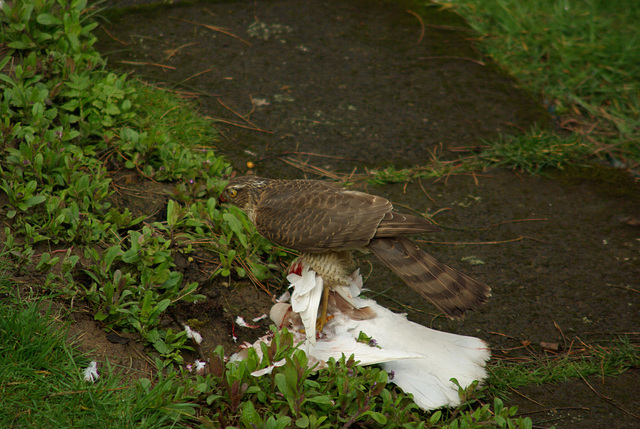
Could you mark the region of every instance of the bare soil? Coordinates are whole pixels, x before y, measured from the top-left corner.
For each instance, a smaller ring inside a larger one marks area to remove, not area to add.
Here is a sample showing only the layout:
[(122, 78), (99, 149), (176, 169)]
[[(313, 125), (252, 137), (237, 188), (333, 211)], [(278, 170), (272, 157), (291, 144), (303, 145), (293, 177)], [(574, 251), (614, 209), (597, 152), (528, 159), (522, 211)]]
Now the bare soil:
[[(554, 127), (554, 120), (545, 110), (542, 102), (519, 88), (516, 82), (473, 48), (475, 35), (458, 16), (431, 6), (423, 9), (410, 2), (257, 0), (253, 1), (181, 3), (119, 9), (99, 31), (98, 49), (109, 58), (109, 68), (130, 72), (138, 78), (197, 96), (204, 115), (218, 119), (222, 138), (216, 146), (242, 174), (250, 164), (257, 174), (274, 177), (315, 177), (313, 172), (358, 173), (391, 165), (398, 168), (419, 166), (436, 156), (445, 161), (474, 154), (471, 150), (501, 133), (520, 132), (533, 126)], [(408, 314), (412, 320), (442, 330), (481, 337), (491, 344), (496, 359), (542, 354), (562, 356), (586, 345), (608, 344), (622, 334), (637, 342), (640, 304), (640, 229), (629, 220), (640, 219), (640, 187), (627, 173), (595, 165), (535, 176), (500, 170), (365, 189), (387, 197), (401, 207), (430, 215), (446, 229), (442, 234), (415, 237), (439, 259), (493, 286), (491, 302), (458, 323), (437, 316), (434, 309), (420, 300), (392, 274), (372, 261), (372, 273), (367, 283), (381, 304)], [(632, 428), (640, 424), (639, 373), (637, 368), (617, 377), (591, 377), (520, 389), (510, 399), (532, 417), (537, 427), (578, 428)], [(250, 342), (263, 332), (269, 321), (258, 321), (259, 329), (240, 328), (233, 322), (238, 315), (248, 320), (268, 312), (272, 296), (248, 284), (208, 279), (214, 267), (210, 255), (202, 254), (192, 262), (176, 259), (190, 281), (199, 281), (207, 302), (179, 307), (174, 315), (204, 333), (206, 350), (223, 343), (228, 354), (236, 349), (232, 334)], [(125, 362), (139, 357), (126, 346), (105, 341), (105, 332), (94, 324), (94, 332), (83, 339), (82, 347)], [(121, 203), (151, 213), (157, 211), (145, 198), (145, 183), (137, 183), (138, 193), (123, 197)], [(122, 0), (109, 5), (118, 8), (146, 3)], [(557, 353), (542, 349), (544, 343), (558, 344)], [(78, 317), (82, 330), (91, 330), (91, 322)], [(363, 259), (365, 274), (370, 266)]]

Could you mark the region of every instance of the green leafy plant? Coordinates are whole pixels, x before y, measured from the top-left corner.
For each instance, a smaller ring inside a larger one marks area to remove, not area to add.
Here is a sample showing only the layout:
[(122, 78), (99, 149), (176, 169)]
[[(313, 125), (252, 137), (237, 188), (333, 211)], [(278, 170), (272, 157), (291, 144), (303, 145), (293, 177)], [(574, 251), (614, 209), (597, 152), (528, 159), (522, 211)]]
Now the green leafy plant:
[[(293, 336), (285, 330), (279, 332), (273, 327), (273, 337), (269, 346), (262, 342), (259, 355), (253, 348), (247, 349), (245, 360), (225, 363), (223, 348), (219, 347), (209, 356), (210, 373), (205, 376), (195, 376), (196, 395), (192, 400), (204, 404), (199, 420), (209, 425), (225, 427), (266, 428), (298, 427), (303, 428), (359, 427), (420, 428), (436, 427), (459, 428), (480, 428), (488, 425), (513, 428), (532, 428), (531, 419), (516, 417), (517, 407), (505, 408), (499, 398), (485, 403), (486, 389), (477, 389), (477, 383), (459, 390), (464, 404), (454, 412), (440, 410), (427, 414), (420, 410), (407, 395), (391, 385), (387, 373), (376, 367), (360, 367), (354, 359), (344, 356), (338, 360), (329, 360), (324, 369), (318, 369), (316, 364), (310, 366), (307, 356), (293, 344)], [(256, 371), (266, 373), (258, 376)]]
[[(181, 361), (179, 351), (190, 347), (183, 334), (160, 327), (167, 308), (179, 301), (197, 300), (197, 282), (186, 283), (172, 260), (175, 252), (189, 254), (198, 246), (220, 256), (223, 268), (215, 273), (250, 278), (257, 282), (270, 278), (274, 260), (282, 255), (255, 232), (241, 213), (217, 206), (215, 197), (225, 183), (223, 176), (231, 171), (228, 163), (214, 153), (209, 142), (217, 137), (211, 125), (173, 95), (132, 82), (126, 75), (103, 71), (104, 61), (94, 49), (92, 13), (84, 0), (40, 0), (3, 4), (1, 43), (10, 49), (0, 63), (0, 152), (0, 186), (2, 215), (11, 225), (5, 232), (6, 257), (15, 272), (43, 278), (42, 287), (70, 299), (82, 298), (94, 310), (96, 319), (111, 327), (139, 332), (165, 359)], [(174, 198), (167, 203), (167, 221), (141, 225), (147, 215), (133, 216), (129, 210), (115, 205), (113, 176), (128, 170), (141, 180), (174, 182)]]

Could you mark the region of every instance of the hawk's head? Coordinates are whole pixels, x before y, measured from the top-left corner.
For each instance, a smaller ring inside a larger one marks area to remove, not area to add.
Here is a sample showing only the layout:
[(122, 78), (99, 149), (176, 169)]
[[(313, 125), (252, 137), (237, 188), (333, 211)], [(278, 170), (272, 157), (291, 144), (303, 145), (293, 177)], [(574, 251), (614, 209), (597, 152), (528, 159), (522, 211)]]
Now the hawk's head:
[(244, 210), (251, 209), (253, 205), (255, 205), (262, 189), (272, 180), (270, 179), (253, 176), (242, 176), (233, 178), (232, 178), (222, 192), (219, 199), (221, 203), (230, 203)]

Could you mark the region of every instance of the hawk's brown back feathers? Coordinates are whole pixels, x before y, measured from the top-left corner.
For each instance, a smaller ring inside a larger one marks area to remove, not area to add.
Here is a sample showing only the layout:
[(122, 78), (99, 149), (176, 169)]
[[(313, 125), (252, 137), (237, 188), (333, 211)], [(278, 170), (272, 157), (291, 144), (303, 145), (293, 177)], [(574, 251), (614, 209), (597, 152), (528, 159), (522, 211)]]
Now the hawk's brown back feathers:
[(347, 190), (335, 185), (320, 181), (304, 180), (289, 181), (268, 179), (251, 176), (232, 178), (220, 197), (221, 201), (232, 203), (245, 211), (262, 236), (282, 246), (310, 254), (367, 248), (407, 284), (435, 305), (451, 318), (461, 318), (467, 310), (475, 308), (486, 301), (490, 295), (490, 287), (439, 262), (403, 236), (409, 234), (432, 232), (440, 229), (423, 218), (395, 212), (391, 203), (385, 198), (356, 191)]

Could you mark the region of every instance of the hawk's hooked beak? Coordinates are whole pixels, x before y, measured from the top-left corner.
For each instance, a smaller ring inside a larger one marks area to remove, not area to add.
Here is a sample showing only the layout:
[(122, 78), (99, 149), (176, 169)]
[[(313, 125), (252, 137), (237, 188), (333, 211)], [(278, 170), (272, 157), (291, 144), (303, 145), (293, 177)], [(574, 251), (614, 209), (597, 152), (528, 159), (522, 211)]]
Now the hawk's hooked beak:
[(227, 203), (227, 201), (224, 197), (224, 194), (221, 194), (218, 199), (218, 201), (220, 204)]

